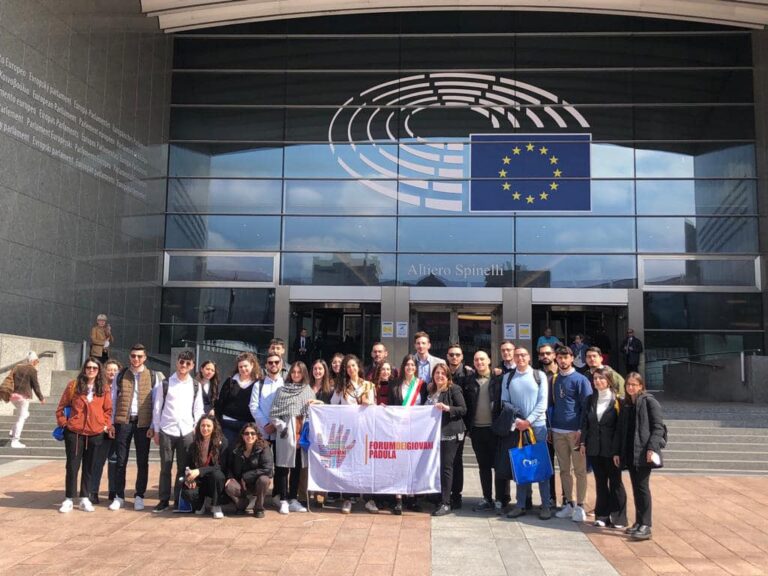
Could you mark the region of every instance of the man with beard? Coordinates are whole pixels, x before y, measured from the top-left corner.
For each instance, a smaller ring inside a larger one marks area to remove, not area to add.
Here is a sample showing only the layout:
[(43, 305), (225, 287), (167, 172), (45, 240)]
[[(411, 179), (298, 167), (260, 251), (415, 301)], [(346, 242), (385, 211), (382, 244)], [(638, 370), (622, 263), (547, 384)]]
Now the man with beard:
[[(544, 344), (538, 348), (538, 357), (540, 369), (546, 374), (548, 381), (549, 389), (547, 409), (548, 417), (551, 412), (551, 407), (553, 403), (552, 393), (553, 389), (553, 383), (556, 378), (558, 368), (555, 359), (555, 353), (551, 344)], [(550, 503), (553, 508), (557, 506), (556, 491), (556, 483), (555, 476), (553, 476), (549, 486), (551, 502)], [(550, 461), (554, 471), (555, 454), (554, 447), (551, 440), (551, 430), (547, 438), (547, 444)], [(563, 495), (563, 503), (566, 499)], [(549, 418), (547, 423), (549, 427)]]
[[(463, 351), (458, 343), (453, 343), (449, 345), (447, 353), (447, 365), (452, 378), (453, 383), (459, 386), (464, 394), (466, 378), (474, 374), (474, 370), (463, 363)], [(462, 509), (462, 495), (464, 479), (463, 460), (463, 453), (465, 438), (463, 435), (459, 441), (457, 452), (454, 462), (451, 501), (451, 509)]]

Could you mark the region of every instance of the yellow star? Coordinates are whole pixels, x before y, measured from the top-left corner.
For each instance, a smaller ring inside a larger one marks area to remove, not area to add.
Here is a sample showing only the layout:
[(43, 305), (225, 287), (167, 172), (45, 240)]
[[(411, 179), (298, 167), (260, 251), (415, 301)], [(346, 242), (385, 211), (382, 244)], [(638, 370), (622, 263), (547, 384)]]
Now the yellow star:
[(561, 177), (562, 173), (562, 171), (558, 168), (553, 173), (555, 178), (560, 177)]
[(511, 185), (507, 182), (506, 182), (504, 183), (503, 184), (503, 190), (507, 191), (511, 189)]
[(556, 165), (558, 162), (558, 158), (555, 156), (551, 156), (550, 159), (550, 164), (552, 165)]
[(534, 202), (534, 198), (532, 195), (528, 195), (526, 198), (527, 203), (529, 204), (533, 204)]
[(548, 149), (546, 147), (542, 146), (539, 150), (541, 155), (545, 155), (548, 153)]
[(499, 171), (499, 177), (504, 178), (508, 175), (507, 174), (506, 170), (503, 169)]
[(526, 150), (530, 152), (534, 150), (535, 147), (534, 146), (532, 143), (528, 143), (526, 146)]
[(557, 183), (553, 182), (551, 183), (550, 184), (550, 189), (554, 191), (556, 191), (557, 190), (559, 185)]
[(512, 196), (514, 200), (519, 200), (521, 196), (519, 192), (518, 193), (517, 191), (513, 193)]
[(507, 156), (505, 156), (502, 160), (505, 165), (509, 165), (511, 160), (511, 158)]
[(521, 150), (517, 145), (516, 147), (512, 149), (513, 154), (516, 155), (520, 155)]
[(548, 193), (543, 191), (543, 192), (540, 193), (539, 196), (541, 199), (542, 200), (547, 200), (548, 198)]

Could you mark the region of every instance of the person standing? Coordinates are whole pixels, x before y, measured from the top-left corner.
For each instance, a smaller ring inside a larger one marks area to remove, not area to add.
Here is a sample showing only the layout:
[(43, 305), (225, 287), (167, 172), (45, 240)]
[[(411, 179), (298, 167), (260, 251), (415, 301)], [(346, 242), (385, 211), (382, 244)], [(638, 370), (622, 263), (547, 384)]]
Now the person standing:
[[(465, 399), (467, 407), (465, 422), (477, 460), (478, 465), (483, 498), (472, 510), (477, 511), (495, 511), (500, 514), (510, 500), (510, 489), (509, 480), (501, 479), (493, 474), (497, 448), (498, 438), (491, 429), (494, 407), (500, 408), (500, 388), (498, 380), (492, 377), (489, 354), (480, 349), (474, 356), (475, 373), (465, 378)], [(494, 487), (496, 498), (494, 502), (493, 493)]]
[(252, 412), (250, 408), (250, 404), (254, 390), (258, 388), (258, 384), (262, 377), (262, 372), (258, 360), (252, 352), (246, 352), (238, 355), (236, 359), (236, 373), (226, 380), (222, 386), (213, 409), (222, 427), (222, 431), (227, 439), (229, 445), (234, 445), (237, 439), (237, 435), (244, 425), (252, 420)]
[(603, 364), (603, 354), (600, 348), (596, 346), (590, 346), (587, 350), (585, 355), (586, 361), (586, 369), (583, 373), (592, 384), (594, 389), (593, 375), (598, 370), (604, 370), (610, 373), (616, 388), (616, 392), (619, 398), (624, 398), (625, 392), (625, 379), (617, 372), (610, 367)]
[(494, 369), (494, 375), (499, 376), (506, 374), (508, 372), (515, 370), (515, 361), (514, 356), (515, 346), (513, 342), (509, 340), (504, 340), (500, 345), (500, 352), (501, 360), (497, 368)]
[(317, 400), (325, 404), (329, 404), (334, 390), (334, 385), (330, 378), (329, 369), (325, 361), (321, 359), (316, 359), (312, 365), (311, 386)]
[[(179, 352), (176, 364), (176, 370), (169, 379), (163, 381), (160, 388), (155, 391), (153, 405), (153, 418), (154, 442), (160, 449), (159, 501), (153, 511), (159, 513), (169, 509), (172, 485), (177, 484), (171, 479), (182, 476), (187, 465), (187, 454), (194, 441), (195, 426), (200, 418), (205, 414), (201, 386), (191, 375), (194, 369), (194, 352), (187, 350)], [(176, 459), (176, 474), (171, 476), (174, 454)], [(178, 492), (179, 486), (174, 491), (174, 502), (178, 508)]]
[[(551, 412), (554, 401), (553, 397), (554, 383), (557, 377), (558, 367), (555, 358), (555, 352), (553, 347), (548, 344), (544, 344), (538, 350), (538, 355), (539, 367), (547, 375), (548, 388), (547, 405), (548, 425), (547, 446), (551, 465), (553, 470), (555, 469), (555, 453), (551, 435)], [(551, 508), (557, 508), (556, 485), (556, 480), (554, 476), (550, 479), (550, 504)], [(564, 506), (566, 502), (564, 494), (561, 500)]]
[(117, 511), (124, 505), (125, 497), (126, 471), (130, 453), (131, 439), (136, 451), (137, 474), (135, 484), (134, 510), (144, 510), (144, 498), (148, 481), (149, 457), (150, 443), (155, 434), (152, 428), (152, 407), (153, 388), (159, 384), (159, 376), (144, 366), (147, 358), (145, 345), (138, 343), (133, 345), (129, 353), (130, 366), (118, 374), (112, 386), (112, 401), (114, 413), (116, 453), (117, 458), (115, 487), (116, 495), (108, 508), (113, 511)]
[(416, 351), (415, 358), (417, 365), (417, 372), (418, 376), (425, 384), (429, 384), (431, 378), (431, 374), (436, 365), (440, 363), (445, 363), (442, 359), (431, 355), (429, 351), (431, 347), (431, 342), (429, 336), (426, 332), (421, 331), (414, 334), (414, 346)]
[[(64, 428), (64, 436), (66, 456), (66, 490), (65, 499), (58, 510), (62, 513), (67, 513), (73, 510), (73, 501), (78, 488), (77, 476), (82, 464), (82, 469), (79, 487), (80, 502), (79, 509), (86, 512), (94, 512), (94, 507), (89, 498), (94, 457), (99, 449), (105, 434), (114, 435), (112, 423), (112, 403), (109, 391), (105, 384), (101, 365), (95, 357), (88, 357), (76, 379), (70, 382), (63, 393), (56, 411), (57, 424)], [(64, 409), (70, 407), (69, 417), (65, 416)]]
[(614, 465), (628, 468), (632, 486), (636, 512), (636, 520), (634, 525), (626, 530), (631, 538), (639, 540), (651, 539), (652, 515), (652, 501), (650, 489), (650, 477), (654, 462), (666, 445), (665, 429), (661, 407), (656, 399), (648, 393), (643, 377), (637, 371), (627, 374), (626, 384), (627, 396), (623, 402), (619, 427), (620, 441), (619, 454), (614, 456)]
[(41, 390), (38, 379), (37, 367), (39, 366), (39, 359), (35, 351), (29, 351), (25, 362), (13, 367), (10, 376), (13, 380), (13, 390), (8, 401), (15, 406), (17, 414), (16, 422), (10, 431), (11, 441), (10, 446), (14, 449), (22, 449), (27, 447), (21, 441), (21, 436), (26, 421), (29, 416), (29, 406), (33, 391), (42, 405), (46, 402)]
[[(453, 384), (457, 385), (462, 392), (465, 396), (465, 381), (468, 376), (474, 374), (474, 370), (463, 363), (463, 351), (458, 343), (451, 343), (448, 348), (446, 361)], [(452, 510), (462, 509), (463, 503), (462, 495), (464, 482), (463, 453), (466, 436), (466, 432), (460, 438), (459, 443), (454, 461), (454, 466), (452, 478), (451, 503)]]
[(206, 414), (215, 415), (214, 406), (218, 397), (219, 387), (219, 375), (215, 362), (208, 360), (201, 364), (199, 371), (196, 378), (200, 382), (203, 396), (204, 410)]
[(574, 356), (574, 366), (578, 371), (583, 373), (586, 368), (586, 362), (585, 355), (588, 347), (584, 341), (584, 338), (582, 334), (576, 334), (573, 342), (570, 346)]
[(378, 405), (388, 405), (389, 395), (389, 387), (394, 384), (393, 369), (389, 361), (384, 361), (379, 364), (370, 381), (374, 384), (377, 401)]
[[(374, 379), (374, 373), (383, 362), (388, 361), (388, 351), (385, 345), (380, 342), (375, 342), (371, 348), (371, 354), (370, 354), (372, 362), (367, 369), (364, 376), (366, 380), (373, 381)], [(392, 375), (393, 380), (397, 380), (397, 370), (395, 369)]]
[[(99, 498), (100, 484), (105, 463), (107, 464), (108, 472), (108, 488), (109, 500), (112, 501), (115, 496), (115, 478), (116, 456), (114, 438), (107, 435), (103, 439), (102, 443), (94, 458), (92, 477), (92, 484), (90, 492), (90, 499), (93, 504), (99, 504)], [(111, 390), (113, 381), (123, 367), (116, 360), (110, 359), (103, 366), (105, 387), (111, 398)], [(110, 424), (114, 425), (114, 417)]]
[(545, 327), (543, 335), (538, 338), (536, 346), (537, 350), (542, 346), (546, 344), (551, 346), (555, 349), (563, 344), (561, 342), (557, 337), (553, 336), (552, 329), (549, 327)]
[[(561, 481), (566, 500), (562, 509), (555, 514), (559, 518), (568, 518), (580, 523), (586, 520), (586, 512), (583, 507), (586, 496), (587, 483), (586, 458), (579, 451), (582, 420), (586, 413), (588, 400), (592, 394), (592, 388), (587, 378), (577, 372), (573, 366), (573, 351), (564, 345), (556, 349), (556, 360), (559, 370), (554, 382), (552, 420), (551, 426), (553, 443), (560, 470)], [(573, 483), (572, 469), (576, 479), (576, 501), (573, 500)]]
[(307, 328), (302, 328), (293, 345), (293, 358), (294, 362), (299, 361), (303, 362), (305, 365), (309, 363), (312, 345), (312, 341), (308, 334)]
[(111, 326), (107, 323), (108, 317), (104, 314), (99, 314), (96, 320), (96, 324), (91, 328), (90, 335), (90, 355), (100, 360), (103, 365), (109, 358), (109, 348), (114, 340), (112, 335)]
[(281, 370), (280, 374), (284, 381), (286, 380), (287, 374), (287, 360), (285, 356), (286, 348), (285, 341), (281, 338), (271, 338), (268, 349), (268, 354), (277, 354), (281, 360)]
[(625, 360), (627, 373), (632, 372), (637, 372), (639, 367), (641, 355), (644, 349), (641, 340), (635, 337), (634, 330), (630, 328), (627, 331), (627, 335), (622, 344), (621, 349)]

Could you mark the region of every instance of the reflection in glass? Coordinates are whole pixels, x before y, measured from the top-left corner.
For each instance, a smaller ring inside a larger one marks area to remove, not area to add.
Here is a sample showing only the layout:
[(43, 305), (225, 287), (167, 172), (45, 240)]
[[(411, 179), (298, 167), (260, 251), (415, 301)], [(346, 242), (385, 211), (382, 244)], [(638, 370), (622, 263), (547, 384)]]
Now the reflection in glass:
[(593, 143), (590, 150), (591, 158), (591, 176), (594, 178), (635, 178), (634, 166), (635, 162), (634, 157), (634, 149), (630, 146), (599, 143)]
[(637, 180), (637, 213), (648, 215), (718, 215), (753, 214), (757, 212), (756, 197), (756, 182), (752, 180)]
[(663, 143), (655, 144), (653, 149), (648, 148), (649, 144), (642, 144), (636, 151), (637, 174), (638, 178), (751, 178), (755, 176), (755, 153), (753, 144), (729, 143), (692, 142), (694, 143)]
[(514, 252), (514, 221), (512, 217), (444, 217), (442, 218), (400, 218), (398, 224), (398, 252), (436, 252), (457, 253)]
[(280, 213), (282, 201), (282, 180), (211, 179), (192, 179), (170, 178), (168, 184), (168, 212), (189, 213), (206, 213), (267, 214)]
[(645, 106), (636, 106), (634, 110), (634, 139), (639, 140), (726, 140), (743, 138), (748, 139), (754, 138), (754, 111), (751, 105), (717, 106), (677, 106), (671, 107)]
[(224, 140), (247, 141), (278, 141), (284, 138), (284, 123), (285, 111), (279, 108), (211, 107), (201, 107), (179, 108), (171, 108), (170, 139), (175, 140)]
[(350, 251), (359, 250), (377, 252), (393, 252), (396, 248), (396, 218), (359, 217), (351, 218), (327, 217), (284, 217), (284, 232), (283, 249), (301, 251)]
[(760, 294), (740, 293), (646, 292), (644, 296), (645, 329), (728, 330), (761, 330), (763, 326), (762, 319), (762, 303)]
[(517, 217), (516, 250), (521, 253), (580, 253), (635, 252), (634, 218), (560, 217)]
[(168, 270), (168, 281), (192, 281), (249, 282), (274, 282), (274, 256), (227, 256), (217, 255), (193, 256), (171, 255), (169, 259)]
[[(238, 351), (250, 351), (262, 355), (267, 353), (269, 342), (274, 337), (274, 323), (260, 325), (234, 325), (220, 326), (184, 324), (160, 325), (160, 352), (169, 355), (172, 347), (186, 347), (191, 342), (201, 342), (201, 354), (204, 360), (209, 350), (214, 353), (222, 348)], [(220, 369), (226, 372), (237, 367), (224, 364)]]
[(161, 322), (170, 322), (204, 324), (272, 324), (274, 320), (274, 288), (162, 288), (162, 311)]
[(245, 250), (279, 250), (280, 218), (268, 216), (227, 216), (197, 215), (193, 216), (169, 215), (166, 221), (166, 248), (171, 249)]
[(256, 178), (282, 178), (283, 150), (281, 146), (272, 146), (253, 144), (225, 144), (202, 143), (198, 144), (174, 144), (170, 145), (169, 176)]
[(757, 219), (746, 217), (722, 218), (710, 218), (706, 217), (694, 218), (671, 217), (649, 218), (642, 217), (637, 219), (638, 252), (699, 253), (756, 253), (758, 249), (757, 244)]
[[(285, 213), (338, 215), (343, 214), (394, 215), (396, 211), (396, 193), (397, 183), (393, 181), (376, 181), (377, 190), (372, 190), (362, 182), (350, 180), (285, 180)], [(390, 190), (389, 197), (378, 190), (379, 187)]]
[(282, 264), (281, 285), (323, 285), (346, 286), (370, 286), (393, 285), (395, 281), (395, 254), (339, 253), (335, 254), (323, 253), (305, 253), (301, 254), (286, 253), (282, 254)]
[(426, 254), (412, 255), (400, 254), (398, 258), (398, 284), (409, 286), (452, 287), (514, 287), (513, 255), (508, 254), (451, 255), (437, 254)]
[(396, 161), (399, 148), (395, 145), (383, 145), (361, 144), (354, 146), (343, 144), (336, 144), (333, 151), (328, 144), (302, 144), (285, 146), (285, 177), (293, 178), (397, 178), (398, 168)]
[(643, 260), (644, 272), (644, 283), (648, 285), (685, 286), (756, 286), (755, 259), (742, 259), (684, 260), (647, 258)]
[(521, 287), (587, 288), (636, 288), (636, 269), (634, 256), (607, 256), (599, 255), (591, 256), (557, 255), (536, 256), (530, 255), (516, 255), (516, 286)]

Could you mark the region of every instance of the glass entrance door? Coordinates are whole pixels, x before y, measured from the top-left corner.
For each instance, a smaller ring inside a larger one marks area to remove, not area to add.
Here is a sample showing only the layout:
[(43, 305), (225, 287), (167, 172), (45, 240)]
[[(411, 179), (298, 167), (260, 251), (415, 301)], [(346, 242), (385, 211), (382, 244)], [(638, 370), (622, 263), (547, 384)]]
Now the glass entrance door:
[[(302, 328), (306, 329), (313, 343), (310, 355), (310, 360), (321, 358), (329, 362), (335, 353), (355, 354), (365, 363), (369, 357), (371, 345), (380, 337), (380, 304), (337, 303), (331, 304), (309, 303), (296, 303), (291, 305), (291, 342), (292, 344)], [(289, 349), (288, 357), (292, 361), (294, 356)]]
[(445, 358), (450, 344), (456, 342), (462, 346), (465, 362), (471, 365), (474, 354), (477, 350), (484, 349), (490, 354), (498, 347), (496, 326), (500, 307), (454, 306), (449, 308), (421, 305), (414, 305), (411, 309), (411, 336), (420, 330), (428, 333), (432, 344), (430, 352), (434, 356)]

